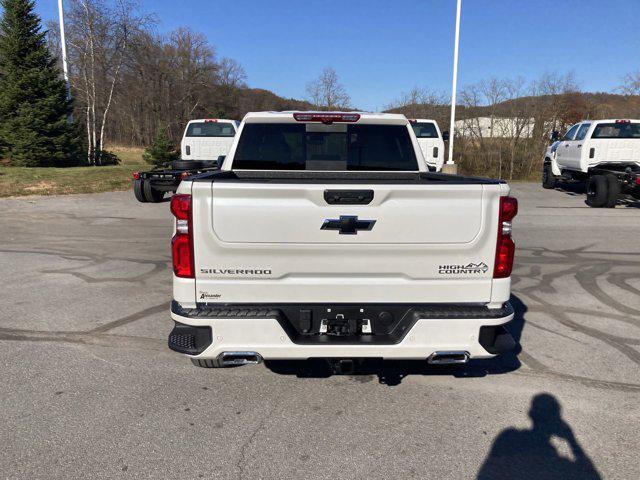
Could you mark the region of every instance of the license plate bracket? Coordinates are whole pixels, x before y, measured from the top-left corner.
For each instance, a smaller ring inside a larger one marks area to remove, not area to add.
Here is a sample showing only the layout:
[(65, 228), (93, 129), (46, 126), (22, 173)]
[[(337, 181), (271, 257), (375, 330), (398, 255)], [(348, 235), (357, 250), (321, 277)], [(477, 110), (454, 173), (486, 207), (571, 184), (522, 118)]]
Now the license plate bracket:
[(337, 336), (347, 336), (367, 334), (372, 334), (370, 319), (354, 317), (349, 318), (344, 313), (336, 313), (335, 315), (321, 320), (319, 333), (322, 334)]

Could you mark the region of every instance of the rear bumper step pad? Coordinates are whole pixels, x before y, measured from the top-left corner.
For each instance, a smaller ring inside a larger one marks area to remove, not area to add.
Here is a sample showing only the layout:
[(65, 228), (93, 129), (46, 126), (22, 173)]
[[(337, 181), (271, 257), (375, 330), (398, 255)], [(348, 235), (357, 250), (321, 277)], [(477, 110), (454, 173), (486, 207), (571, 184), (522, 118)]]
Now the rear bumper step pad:
[[(195, 308), (184, 308), (173, 300), (170, 311), (178, 317), (203, 321), (210, 319), (227, 324), (227, 320), (244, 319), (271, 324), (275, 320), (294, 345), (395, 345), (400, 343), (419, 320), (447, 321), (452, 320), (465, 320), (482, 324), (485, 320), (489, 325), (479, 325), (475, 330), (476, 341), (490, 354), (497, 354), (515, 348), (515, 342), (503, 325), (513, 317), (513, 307), (507, 302), (502, 308), (496, 309), (473, 305), (444, 305), (440, 304), (408, 305), (404, 304), (384, 305), (380, 304), (354, 305), (341, 304), (251, 305), (226, 304), (222, 305), (200, 304)], [(170, 340), (169, 348), (193, 355), (201, 353), (207, 346), (204, 339), (211, 338), (211, 329), (207, 326), (195, 326), (191, 328), (209, 328), (208, 337), (202, 333), (192, 332), (193, 340), (189, 339), (187, 347)], [(177, 321), (173, 333), (186, 333), (189, 326)], [(327, 323), (330, 334), (320, 333), (327, 331)]]

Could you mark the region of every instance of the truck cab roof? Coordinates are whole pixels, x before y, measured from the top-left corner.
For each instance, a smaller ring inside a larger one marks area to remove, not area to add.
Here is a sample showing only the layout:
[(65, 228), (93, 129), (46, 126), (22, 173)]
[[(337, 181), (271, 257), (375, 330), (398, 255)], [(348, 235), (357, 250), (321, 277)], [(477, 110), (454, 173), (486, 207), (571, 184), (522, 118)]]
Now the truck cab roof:
[[(379, 124), (400, 125), (407, 125), (409, 122), (403, 114), (385, 113), (377, 113), (354, 111), (265, 111), (261, 112), (250, 112), (246, 114), (243, 120), (246, 123), (295, 123), (299, 122), (342, 123)], [(328, 119), (323, 122), (322, 117)]]
[(576, 123), (589, 123), (593, 124), (602, 123), (640, 123), (640, 119), (602, 119), (594, 120), (590, 119), (586, 119)]
[(436, 120), (432, 119), (410, 118), (412, 119), (408, 119), (411, 123), (415, 122), (422, 123), (435, 123), (437, 124)]
[(236, 120), (229, 119), (209, 118), (204, 118), (202, 119), (193, 119), (188, 122), (188, 124), (202, 122), (206, 122), (204, 123), (210, 122), (214, 123), (221, 122), (238, 123), (238, 121)]

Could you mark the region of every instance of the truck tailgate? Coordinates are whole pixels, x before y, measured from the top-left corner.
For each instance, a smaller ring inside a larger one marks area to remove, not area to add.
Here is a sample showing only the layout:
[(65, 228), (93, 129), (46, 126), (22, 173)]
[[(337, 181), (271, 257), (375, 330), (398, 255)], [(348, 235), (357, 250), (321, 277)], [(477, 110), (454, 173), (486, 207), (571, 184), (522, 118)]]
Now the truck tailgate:
[(640, 139), (589, 139), (589, 145), (594, 148), (597, 153), (597, 163), (616, 162), (635, 162), (640, 164)]
[[(226, 243), (327, 244), (451, 244), (469, 243), (479, 234), (482, 224), (482, 185), (463, 185), (425, 188), (421, 185), (377, 185), (373, 188), (360, 185), (342, 185), (338, 188), (330, 185), (288, 185), (213, 183), (211, 209), (213, 233), (219, 241)], [(341, 234), (336, 230), (320, 228), (325, 220), (337, 219), (341, 216), (356, 216), (363, 220), (376, 220), (371, 230), (359, 230), (357, 234)], [(374, 193), (373, 199), (367, 205), (329, 205), (324, 197), (324, 191), (335, 192)]]
[[(393, 303), (490, 302), (496, 242), (499, 196), (506, 193), (501, 185), (431, 183), (391, 184), (372, 184), (292, 183), (215, 181), (193, 183), (194, 247), (196, 274), (196, 294), (198, 301), (229, 303), (241, 302), (270, 303), (342, 302)], [(373, 198), (366, 204), (330, 204), (325, 197), (327, 192), (373, 192)]]

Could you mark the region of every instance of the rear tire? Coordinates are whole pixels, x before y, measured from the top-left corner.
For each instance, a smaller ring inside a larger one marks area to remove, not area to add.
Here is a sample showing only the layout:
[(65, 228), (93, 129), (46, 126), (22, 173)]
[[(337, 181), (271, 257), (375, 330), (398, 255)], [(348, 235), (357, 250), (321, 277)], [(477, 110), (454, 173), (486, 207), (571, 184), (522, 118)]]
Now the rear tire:
[(147, 201), (151, 203), (157, 203), (161, 202), (164, 197), (164, 192), (158, 190), (153, 187), (152, 186), (149, 180), (146, 180), (143, 185), (144, 195)]
[(135, 198), (140, 202), (144, 203), (148, 202), (145, 196), (143, 188), (143, 184), (144, 180), (139, 178), (133, 180), (133, 189)]
[(558, 177), (553, 174), (552, 168), (550, 163), (548, 163), (543, 166), (542, 180), (542, 184), (543, 188), (548, 189), (554, 189), (556, 186), (558, 181)]
[(608, 203), (608, 179), (603, 175), (595, 175), (590, 177), (587, 183), (587, 197), (586, 204), (593, 208), (602, 208)]
[(191, 358), (191, 361), (193, 365), (198, 367), (205, 368), (224, 368), (219, 362), (217, 359), (203, 359)]
[(608, 187), (607, 199), (606, 208), (615, 208), (618, 200), (618, 197), (621, 191), (621, 187), (619, 182), (616, 176), (612, 174), (606, 175)]

